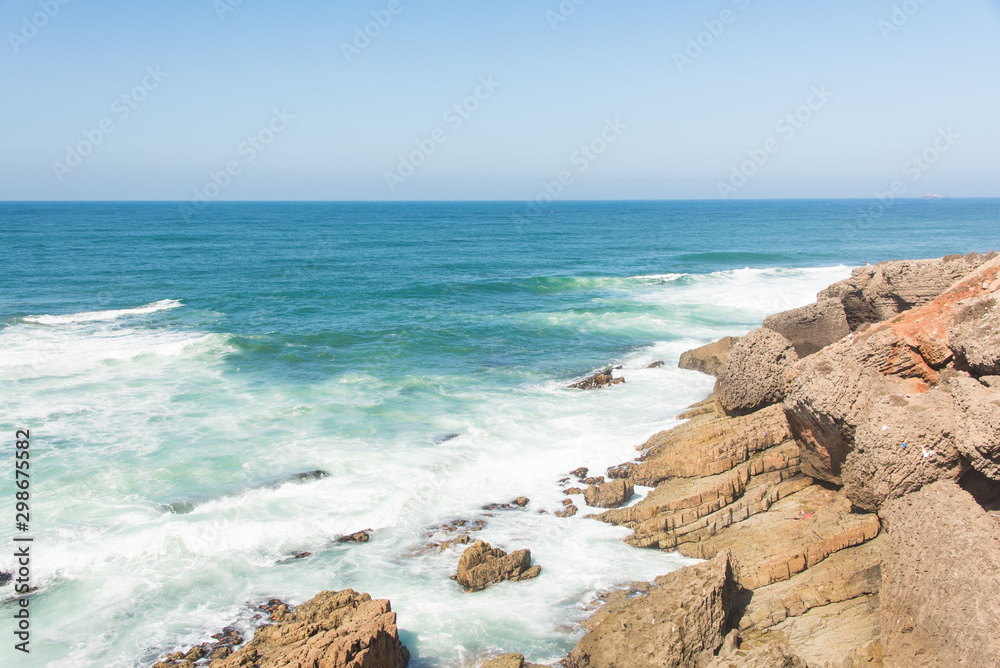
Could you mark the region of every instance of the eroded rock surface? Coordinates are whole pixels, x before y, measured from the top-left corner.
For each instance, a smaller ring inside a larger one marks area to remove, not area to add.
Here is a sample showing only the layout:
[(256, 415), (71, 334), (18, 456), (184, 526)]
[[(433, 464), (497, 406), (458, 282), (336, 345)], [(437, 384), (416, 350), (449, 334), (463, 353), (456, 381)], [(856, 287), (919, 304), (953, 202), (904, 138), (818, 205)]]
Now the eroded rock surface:
[(505, 581), (518, 581), (530, 579), (538, 576), (541, 570), (540, 566), (531, 566), (530, 549), (517, 550), (509, 554), (499, 548), (495, 548), (483, 541), (478, 541), (463, 552), (459, 562), (456, 580), (469, 592), (480, 591), (490, 585)]
[(758, 328), (740, 339), (733, 346), (718, 376), (716, 396), (719, 403), (728, 415), (745, 415), (770, 405), (780, 403), (784, 397), (784, 372), (799, 359), (790, 341), (783, 336), (767, 328)]
[(584, 493), (587, 505), (602, 508), (613, 508), (626, 504), (633, 495), (634, 487), (631, 479), (618, 479), (613, 481), (588, 486)]
[(770, 316), (764, 320), (763, 327), (776, 332), (784, 337), (791, 343), (799, 357), (805, 357), (812, 354), (850, 334), (851, 330), (848, 324), (843, 305), (839, 299), (828, 298), (806, 306)]
[(963, 490), (952, 482), (939, 482), (887, 504), (883, 510), (887, 531), (887, 543), (882, 564), (882, 642), (886, 666), (986, 666), (1000, 655), (1000, 611), (997, 576), (1000, 572), (1000, 525)]
[(303, 604), (281, 622), (259, 629), (251, 642), (226, 658), (211, 662), (211, 668), (277, 668), (281, 667), (346, 668), (406, 668), (410, 653), (399, 641), (395, 615), (388, 600), (374, 600), (368, 595), (348, 589), (340, 592), (325, 591)]
[(733, 591), (726, 554), (712, 560), (656, 578), (657, 587), (650, 590), (648, 595), (626, 600), (618, 609), (604, 611), (600, 622), (578, 642), (564, 663), (569, 668), (619, 668), (649, 666), (693, 666), (699, 657), (709, 660), (723, 644), (726, 620), (732, 605)]
[(679, 368), (697, 371), (709, 375), (718, 376), (733, 345), (737, 341), (738, 337), (727, 336), (715, 342), (686, 352), (681, 355), (678, 364)]

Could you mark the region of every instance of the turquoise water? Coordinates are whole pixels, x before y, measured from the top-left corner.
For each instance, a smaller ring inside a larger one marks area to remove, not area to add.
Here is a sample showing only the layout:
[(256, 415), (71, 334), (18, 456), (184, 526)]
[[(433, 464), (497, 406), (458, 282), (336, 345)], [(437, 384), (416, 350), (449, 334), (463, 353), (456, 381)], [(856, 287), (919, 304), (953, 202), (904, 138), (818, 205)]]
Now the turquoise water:
[[(5, 585), (0, 663), (30, 666), (146, 666), (168, 652), (202, 642), (226, 625), (248, 626), (253, 605), (273, 596), (300, 603), (323, 589), (352, 588), (391, 599), (415, 666), (472, 666), (483, 651), (517, 650), (542, 663), (563, 656), (583, 633), (578, 624), (598, 591), (633, 580), (651, 578), (687, 563), (676, 555), (631, 549), (619, 540), (629, 532), (577, 516), (558, 520), (562, 476), (580, 465), (596, 471), (636, 456), (635, 447), (712, 389), (712, 378), (675, 369), (680, 352), (724, 335), (744, 333), (772, 312), (811, 302), (819, 289), (850, 274), (849, 266), (901, 257), (930, 257), (998, 247), (999, 200), (898, 201), (878, 217), (860, 217), (871, 201), (559, 203), (537, 216), (515, 203), (316, 204), (220, 203), (186, 219), (175, 203), (0, 203), (0, 237), (8, 258), (0, 280), (0, 434), (28, 427), (32, 433), (33, 548), (32, 655), (15, 655), (9, 638), (11, 585)], [(429, 528), (452, 519), (483, 517), (482, 504), (530, 496), (528, 510), (495, 513), (480, 536), (509, 550), (528, 547), (544, 572), (539, 579), (464, 595), (451, 580), (460, 552), (422, 552)], [(611, 363), (622, 364), (627, 383), (598, 393), (566, 390), (568, 382)], [(376, 530), (365, 545), (330, 545), (339, 535), (367, 528)], [(8, 547), (14, 534), (12, 500), (0, 539)], [(319, 480), (291, 480), (293, 474), (320, 469), (330, 474)], [(13, 568), (12, 549), (2, 550), (0, 571)], [(3, 449), (0, 466), (13, 469), (13, 449)], [(313, 552), (310, 558), (283, 563), (295, 550)], [(4, 499), (15, 490), (5, 473)]]

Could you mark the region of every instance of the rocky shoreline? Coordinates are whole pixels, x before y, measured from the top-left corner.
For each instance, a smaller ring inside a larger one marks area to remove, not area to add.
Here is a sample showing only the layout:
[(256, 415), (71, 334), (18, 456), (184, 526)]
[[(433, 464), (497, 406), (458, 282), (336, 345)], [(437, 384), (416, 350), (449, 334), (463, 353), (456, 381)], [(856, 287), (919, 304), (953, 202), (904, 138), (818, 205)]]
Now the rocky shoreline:
[[(636, 458), (589, 479), (585, 468), (574, 472), (585, 488), (570, 488), (562, 517), (577, 511), (569, 497), (583, 493), (588, 505), (608, 508), (594, 519), (630, 528), (629, 545), (674, 551), (706, 561), (605, 596), (605, 602), (585, 624), (589, 631), (559, 665), (566, 668), (789, 666), (991, 666), (1000, 651), (1000, 415), (1000, 258), (993, 254), (886, 263), (855, 269), (852, 276), (820, 292), (814, 304), (768, 317), (763, 326), (738, 339), (731, 337), (684, 354), (680, 366), (717, 376), (714, 394), (680, 416), (687, 422), (649, 438)], [(388, 602), (349, 590), (323, 593), (259, 630), (248, 645), (213, 656), (168, 656), (159, 666), (280, 666), (402, 668), (408, 661)], [(539, 574), (526, 549), (511, 554), (478, 541), (467, 547), (456, 578), (471, 592), (502, 580), (523, 580)], [(485, 661), (484, 668), (532, 667), (517, 653)], [(615, 380), (610, 371), (580, 384), (588, 389), (609, 387)], [(654, 488), (641, 501), (622, 508), (636, 485)]]

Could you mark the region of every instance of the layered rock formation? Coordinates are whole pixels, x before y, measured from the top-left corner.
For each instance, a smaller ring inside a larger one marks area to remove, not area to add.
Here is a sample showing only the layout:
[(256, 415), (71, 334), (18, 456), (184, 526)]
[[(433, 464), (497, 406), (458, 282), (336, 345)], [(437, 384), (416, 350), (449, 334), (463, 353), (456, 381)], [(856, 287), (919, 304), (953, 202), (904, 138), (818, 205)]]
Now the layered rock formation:
[(252, 641), (226, 658), (210, 662), (211, 668), (274, 668), (290, 666), (310, 666), (316, 668), (406, 668), (410, 653), (399, 641), (395, 612), (391, 611), (389, 600), (374, 600), (368, 595), (348, 589), (340, 592), (325, 591), (298, 607), (277, 624), (262, 627), (256, 632)]
[(483, 541), (478, 541), (463, 552), (459, 562), (455, 580), (470, 592), (480, 591), (490, 585), (505, 581), (519, 581), (535, 578), (540, 574), (541, 566), (531, 566), (530, 550), (522, 549), (509, 554), (499, 548), (494, 548)]
[[(983, 658), (1000, 656), (995, 630), (1000, 623), (1000, 604), (995, 584), (1000, 574), (1000, 382), (1000, 259), (995, 254), (887, 263), (855, 270), (852, 277), (821, 292), (815, 304), (768, 318), (763, 327), (742, 338), (690, 352), (683, 365), (718, 375), (715, 396), (681, 415), (689, 422), (650, 438), (637, 461), (610, 468), (609, 477), (655, 488), (637, 504), (604, 512), (597, 518), (633, 529), (629, 544), (681, 551), (685, 555), (729, 564), (725, 583), (689, 567), (673, 574), (678, 581), (697, 580), (706, 593), (700, 605), (680, 605), (680, 617), (668, 617), (655, 595), (611, 597), (607, 612), (593, 616), (588, 633), (566, 661), (567, 666), (906, 666), (983, 665)], [(728, 356), (714, 365), (700, 360), (731, 346)], [(731, 609), (715, 592), (733, 587)], [(722, 627), (705, 623), (727, 608)], [(670, 633), (660, 633), (659, 624), (670, 619)]]
[(656, 578), (656, 586), (646, 596), (625, 601), (618, 605), (610, 604), (600, 611), (601, 620), (574, 648), (563, 664), (568, 668), (625, 668), (635, 666), (679, 667), (693, 665), (700, 658), (713, 656), (715, 651), (723, 642), (727, 617), (731, 608), (734, 594), (726, 554), (715, 559)]

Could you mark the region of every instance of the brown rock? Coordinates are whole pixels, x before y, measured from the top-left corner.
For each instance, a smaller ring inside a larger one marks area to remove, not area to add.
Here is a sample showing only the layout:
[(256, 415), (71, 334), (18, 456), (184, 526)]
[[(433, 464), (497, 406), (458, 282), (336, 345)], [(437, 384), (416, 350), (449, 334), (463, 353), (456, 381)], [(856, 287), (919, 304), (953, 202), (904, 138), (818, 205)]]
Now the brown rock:
[(789, 340), (770, 329), (760, 328), (742, 337), (733, 347), (718, 376), (716, 398), (727, 415), (745, 415), (782, 401), (784, 397), (784, 372), (799, 359)]
[(585, 499), (588, 506), (606, 508), (615, 508), (625, 504), (633, 495), (634, 487), (631, 479), (620, 479), (596, 485), (590, 485), (585, 492)]
[(406, 668), (410, 654), (399, 640), (395, 617), (388, 600), (372, 600), (370, 596), (349, 589), (339, 592), (325, 591), (298, 607), (288, 619), (280, 623), (259, 628), (251, 642), (228, 657), (211, 663), (211, 668), (275, 668), (289, 666), (314, 666), (322, 668)]
[(868, 420), (858, 432), (854, 449), (847, 455), (842, 474), (845, 492), (855, 505), (870, 512), (876, 511), (887, 501), (915, 491), (926, 485), (943, 479), (957, 480), (965, 470), (955, 443), (955, 402), (948, 392), (936, 388), (928, 392), (909, 398), (897, 394), (884, 397), (871, 407)]
[(821, 297), (839, 292), (849, 326), (853, 332), (864, 324), (880, 322), (891, 318), (907, 310), (921, 306), (932, 300), (944, 292), (956, 282), (992, 259), (990, 255), (971, 255), (964, 258), (960, 256), (938, 259), (893, 261), (855, 269), (851, 278), (820, 293)]
[(646, 367), (648, 369), (659, 368), (663, 367), (665, 363), (662, 361), (657, 361), (652, 363)]
[(802, 471), (810, 476), (836, 484), (842, 484), (841, 469), (848, 453), (853, 449), (856, 431), (867, 419), (871, 406), (890, 391), (890, 383), (878, 372), (865, 366), (857, 357), (856, 352), (848, 342), (840, 342), (825, 349), (820, 353), (800, 361), (788, 372), (786, 396), (783, 406), (790, 430), (801, 449)]
[(817, 564), (838, 551), (861, 544), (876, 537), (881, 529), (877, 515), (852, 512), (852, 504), (845, 494), (816, 486), (811, 486), (775, 502), (766, 512), (751, 516), (732, 529), (717, 533), (700, 542), (682, 543), (678, 549), (685, 556), (704, 559), (726, 552), (730, 552), (730, 561), (737, 583), (745, 589), (753, 590), (785, 580)]
[(214, 649), (212, 651), (209, 658), (213, 661), (224, 659), (231, 655), (233, 651), (231, 647), (222, 645), (224, 646), (218, 646)]
[(524, 655), (517, 653), (505, 654), (495, 658), (487, 660), (482, 664), (481, 668), (523, 668), (524, 664)]
[(792, 345), (800, 358), (810, 355), (850, 334), (850, 330), (842, 303), (839, 299), (826, 299), (803, 307), (773, 315), (764, 320), (763, 326), (784, 336)]
[(708, 375), (717, 376), (721, 370), (726, 359), (733, 345), (738, 339), (732, 336), (723, 338), (718, 341), (686, 352), (681, 355), (678, 366), (682, 369), (694, 370)]
[(566, 518), (571, 517), (577, 514), (578, 510), (577, 506), (571, 504), (565, 506), (563, 510), (555, 512), (555, 515), (560, 518)]
[[(776, 626), (758, 642), (772, 642), (775, 637), (788, 644), (796, 655), (810, 667), (842, 667), (860, 668), (868, 666), (875, 668), (882, 666), (882, 647), (880, 641), (880, 617), (879, 598), (877, 594), (854, 598), (809, 610), (801, 616), (791, 617)], [(885, 663), (889, 666), (910, 664), (899, 664)]]
[(530, 503), (530, 499), (526, 497), (522, 496), (513, 501), (513, 505), (520, 507), (525, 507)]
[(676, 549), (680, 544), (705, 540), (722, 530), (755, 514), (767, 511), (775, 502), (810, 485), (811, 479), (798, 475), (798, 448), (792, 441), (777, 446), (727, 472), (702, 478), (677, 478), (661, 483), (643, 499), (628, 508), (606, 511), (597, 518), (613, 524), (625, 525), (634, 530), (634, 534), (625, 541), (640, 548), (655, 546), (661, 549)]
[(699, 664), (699, 668), (808, 668), (807, 664), (790, 650), (782, 641), (774, 641), (766, 645), (750, 648), (737, 647), (734, 637), (735, 631), (726, 638), (723, 648), (718, 655), (706, 663)]
[(970, 378), (956, 377), (947, 382), (946, 387), (954, 398), (956, 411), (954, 420), (956, 446), (960, 454), (977, 471), (994, 481), (1000, 481), (1000, 386), (990, 387)]
[(1000, 654), (1000, 607), (997, 595), (997, 583), (1000, 576), (1000, 526), (965, 492), (952, 482), (939, 482), (883, 506), (888, 538), (882, 564), (882, 643), (886, 666), (970, 666), (991, 665)]
[(954, 319), (954, 323), (949, 330), (949, 344), (956, 356), (957, 367), (967, 370), (976, 376), (988, 376), (1000, 374), (1000, 310), (998, 306), (1000, 292), (995, 292), (987, 296), (976, 298), (960, 305)]
[(572, 487), (567, 489), (562, 492), (566, 495), (572, 495), (583, 494), (584, 490), (577, 487)]
[(371, 528), (351, 534), (342, 536), (337, 539), (337, 543), (365, 543), (369, 541), (372, 530)]
[(656, 579), (657, 588), (651, 589), (649, 595), (629, 599), (619, 608), (605, 612), (601, 621), (578, 642), (564, 663), (569, 668), (616, 668), (650, 666), (667, 667), (694, 666), (700, 657), (708, 661), (723, 642), (726, 620), (732, 605), (733, 591), (726, 555), (722, 554), (711, 561), (684, 568)]
[[(880, 536), (858, 546), (847, 548), (833, 554), (821, 562), (789, 579), (760, 588), (749, 595), (744, 595), (737, 599), (737, 606), (743, 609), (738, 624), (740, 636), (746, 641), (758, 644), (764, 633), (789, 618), (803, 615), (811, 609), (878, 593), (881, 585), (880, 561), (885, 538)], [(878, 631), (877, 623), (873, 630)]]
[(702, 415), (670, 430), (661, 432), (651, 437), (642, 447), (644, 451), (637, 464), (626, 465), (623, 469), (636, 485), (653, 486), (672, 477), (691, 477), (715, 475), (732, 469), (759, 453), (792, 438), (781, 406), (772, 406), (747, 416), (728, 418), (714, 413)]
[(847, 455), (854, 448), (856, 430), (867, 421), (868, 410), (885, 394), (920, 394), (941, 381), (940, 373), (953, 357), (947, 338), (957, 315), (971, 301), (1000, 289), (1000, 258), (994, 258), (935, 298), (894, 318), (849, 337), (798, 363), (786, 374), (787, 388), (784, 406), (792, 432), (802, 447), (802, 468), (807, 474), (841, 485), (840, 469)]
[(478, 541), (464, 551), (459, 562), (456, 580), (469, 592), (479, 591), (492, 584), (508, 580), (517, 581), (536, 577), (540, 572), (540, 567), (531, 567), (530, 550), (522, 549), (509, 554), (499, 548), (492, 548), (488, 543)]
[(200, 646), (196, 646), (186, 653), (183, 657), (184, 660), (195, 662), (205, 657), (207, 653), (204, 648)]
[(597, 373), (569, 386), (570, 389), (577, 389), (588, 390), (605, 388), (616, 384), (625, 383), (625, 378), (613, 378), (613, 369), (610, 368), (602, 372)]
[(586, 477), (589, 471), (589, 469), (585, 467), (581, 467), (571, 472), (571, 475), (575, 476), (578, 478), (582, 479)]

